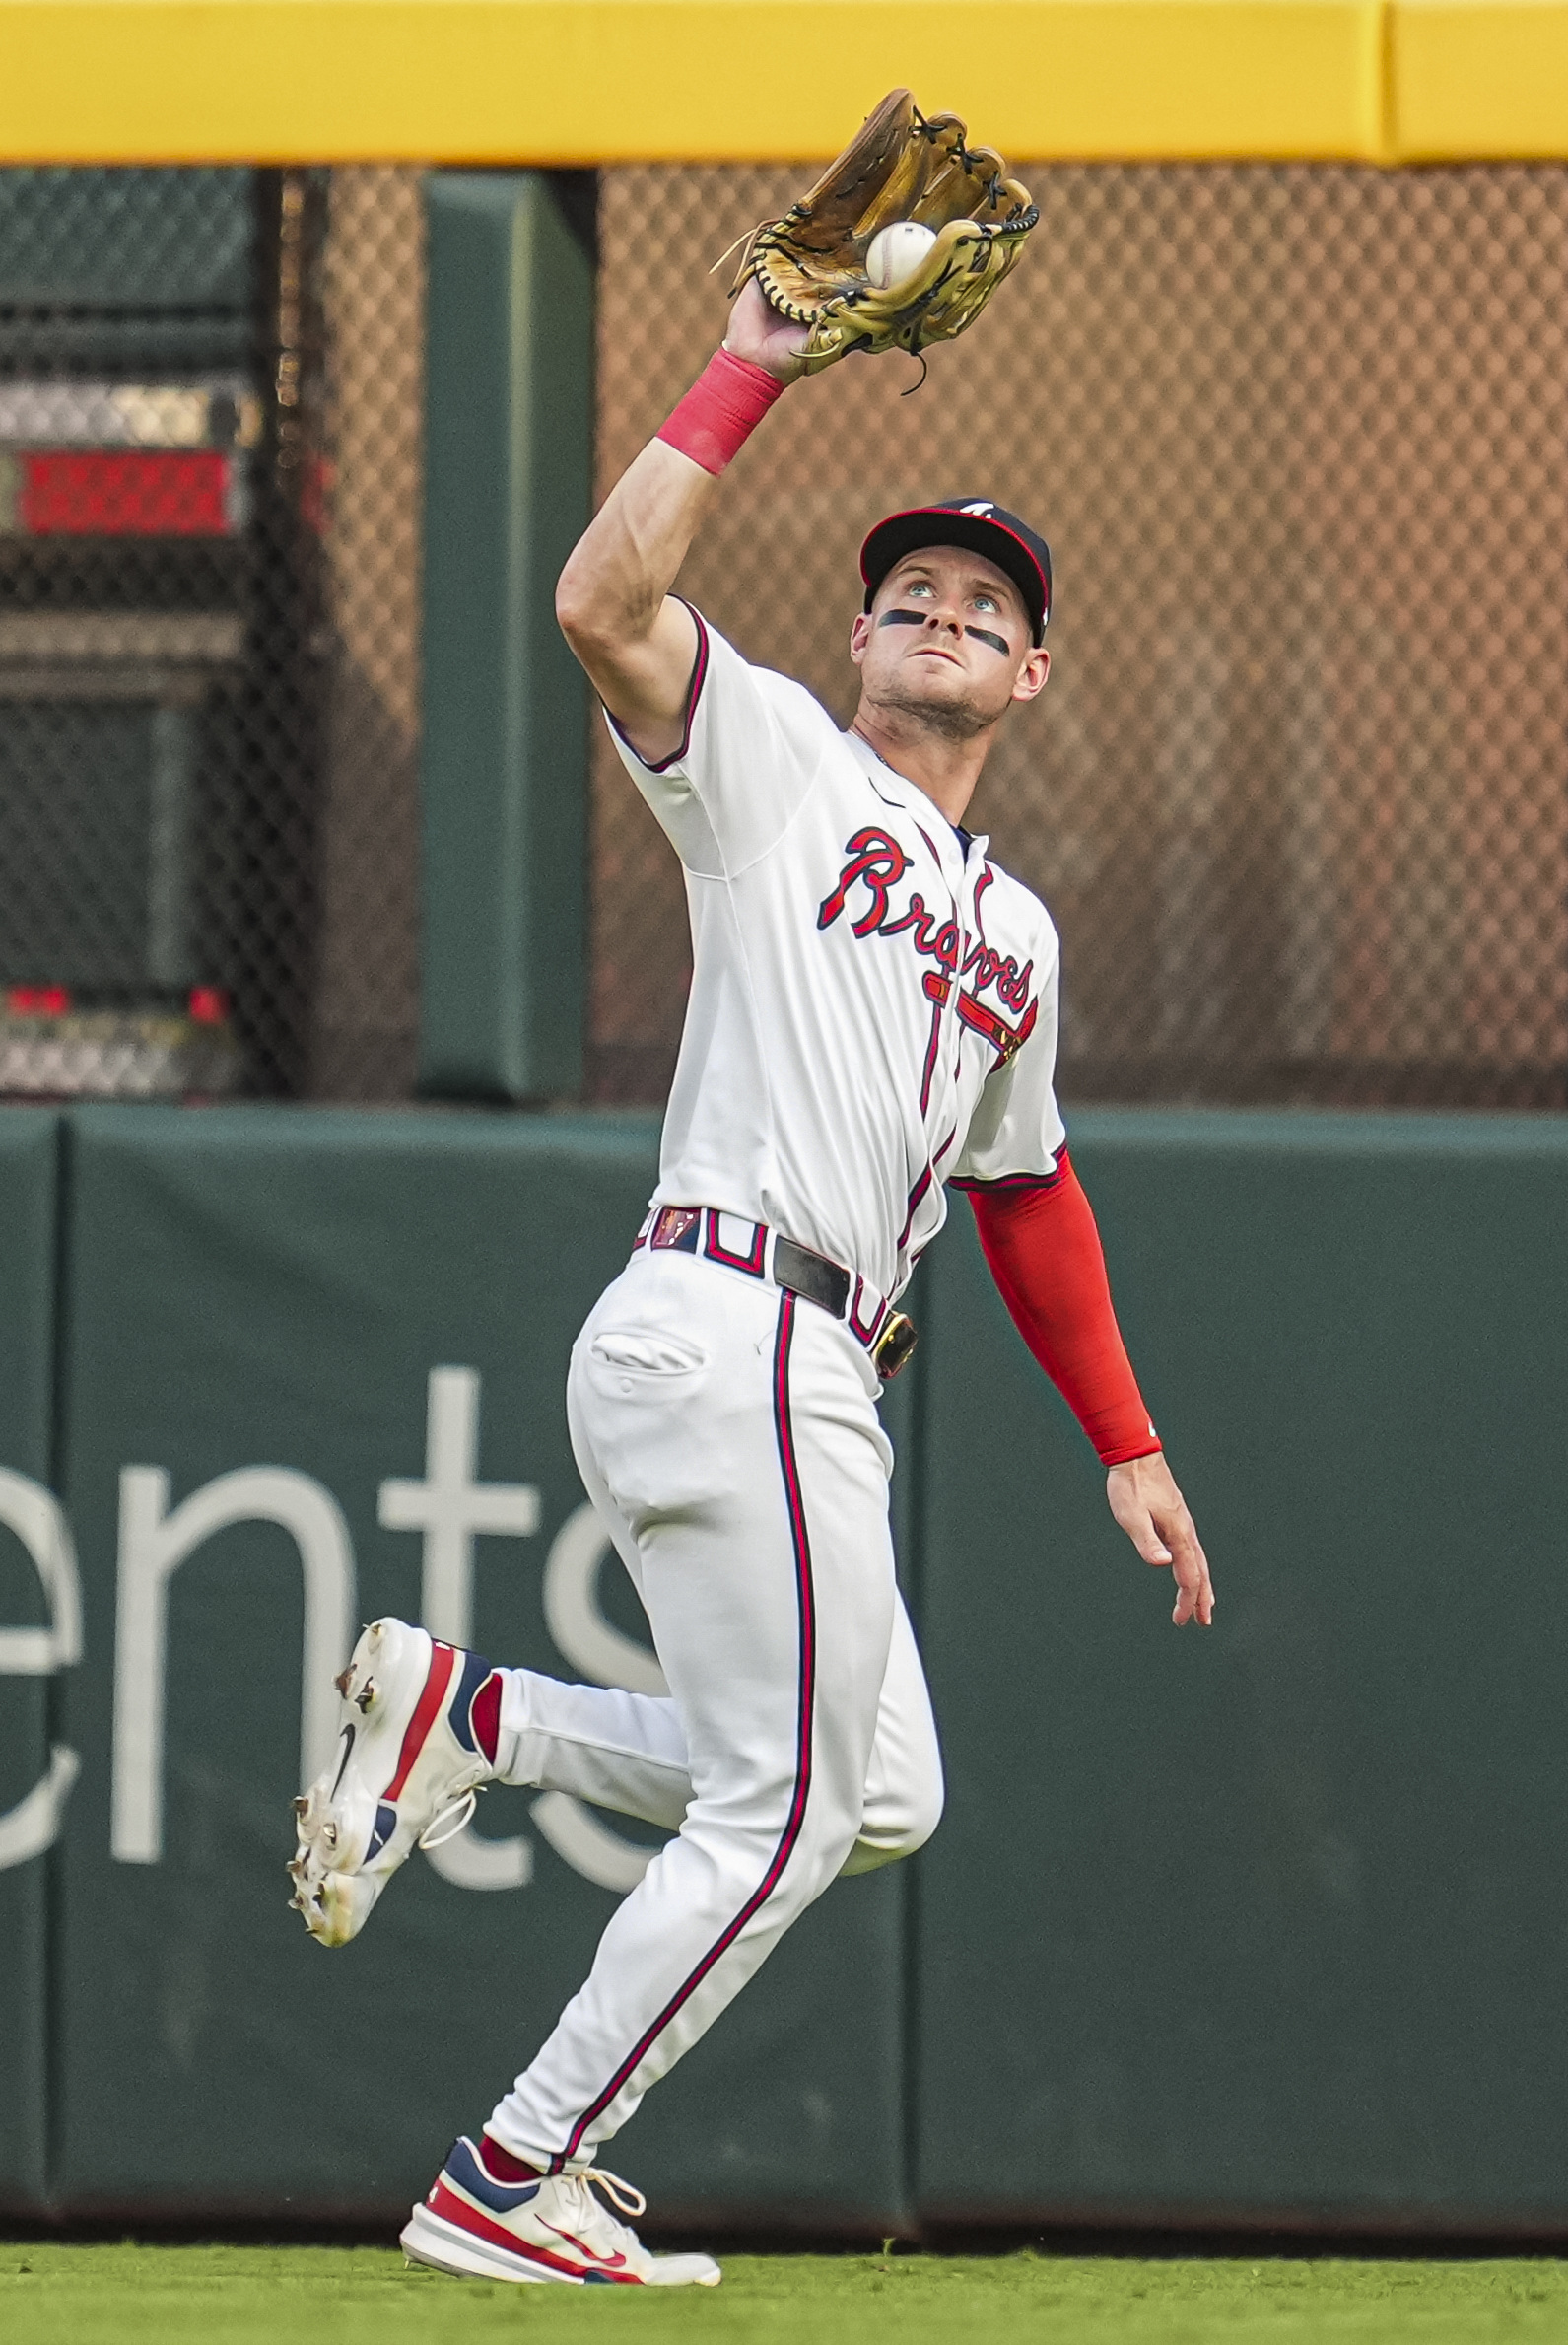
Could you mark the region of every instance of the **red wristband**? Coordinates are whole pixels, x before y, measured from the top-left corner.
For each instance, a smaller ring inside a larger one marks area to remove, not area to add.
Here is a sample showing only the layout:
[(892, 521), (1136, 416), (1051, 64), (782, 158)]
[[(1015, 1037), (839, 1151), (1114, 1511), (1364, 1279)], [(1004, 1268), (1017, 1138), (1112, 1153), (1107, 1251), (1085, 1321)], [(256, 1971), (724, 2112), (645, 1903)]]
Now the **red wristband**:
[(715, 475), (721, 474), (785, 386), (765, 369), (719, 348), (655, 436)]

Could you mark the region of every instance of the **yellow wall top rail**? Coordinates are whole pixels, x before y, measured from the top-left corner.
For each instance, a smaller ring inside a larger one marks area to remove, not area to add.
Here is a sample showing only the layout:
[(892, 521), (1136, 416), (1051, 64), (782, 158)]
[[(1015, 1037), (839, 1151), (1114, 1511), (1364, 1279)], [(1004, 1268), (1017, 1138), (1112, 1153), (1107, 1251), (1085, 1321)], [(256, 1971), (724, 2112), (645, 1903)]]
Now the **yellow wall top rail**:
[[(583, 165), (632, 161), (763, 161), (833, 153), (887, 87), (907, 83), (925, 105), (963, 112), (979, 136), (1016, 158), (1303, 158), (1392, 163), (1465, 159), (1568, 159), (1568, 0), (0, 0), (0, 161), (137, 162), (373, 160)], [(812, 74), (798, 68), (811, 55), (832, 63)]]

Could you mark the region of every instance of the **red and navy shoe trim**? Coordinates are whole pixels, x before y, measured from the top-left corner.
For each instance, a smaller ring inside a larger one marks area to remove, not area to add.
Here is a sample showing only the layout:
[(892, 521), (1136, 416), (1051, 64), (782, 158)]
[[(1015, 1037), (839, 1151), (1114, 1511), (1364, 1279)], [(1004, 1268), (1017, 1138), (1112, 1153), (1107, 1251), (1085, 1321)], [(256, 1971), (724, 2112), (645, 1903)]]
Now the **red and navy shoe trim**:
[(788, 1290), (781, 1291), (774, 1359), (773, 1396), (776, 1431), (790, 1538), (798, 1616), (797, 1730), (793, 1787), (789, 1808), (779, 1841), (760, 1884), (622, 2061), (608, 2082), (576, 2121), (563, 2151), (551, 2160), (550, 2173), (560, 2173), (578, 2153), (588, 2128), (614, 2101), (657, 2039), (779, 1885), (801, 1834), (811, 1788), (817, 1626), (810, 1544), (790, 1411), (789, 1362), (798, 1298)]
[[(543, 2177), (524, 2183), (502, 2183), (490, 2174), (475, 2144), (465, 2136), (457, 2138), (424, 2203), (447, 2223), (508, 2257), (543, 2269), (562, 2279), (586, 2284), (637, 2284), (637, 2275), (629, 2270), (587, 2265), (518, 2238), (496, 2219), (511, 2214), (537, 2197)], [(613, 2262), (624, 2265), (625, 2259), (618, 2255)]]
[(442, 2178), (465, 2191), (493, 2213), (500, 2215), (511, 2213), (535, 2198), (541, 2186), (541, 2177), (520, 2184), (498, 2181), (487, 2170), (477, 2146), (467, 2137), (459, 2137), (453, 2143), (443, 2164)]
[(366, 1852), (367, 1863), (387, 1845), (398, 1825), (396, 1804), (444, 1702), (448, 1705), (448, 1719), (455, 1737), (464, 1748), (494, 1765), (499, 1730), (501, 1676), (484, 1657), (433, 1639), (432, 1659), (425, 1683), (403, 1738), (396, 1768), (377, 1805), (376, 1818)]
[(483, 1655), (464, 1651), (462, 1673), (447, 1713), (454, 1736), (462, 1747), (494, 1765), (498, 1741), (501, 1675)]
[(454, 2227), (517, 2262), (535, 2265), (563, 2279), (584, 2284), (639, 2284), (636, 2273), (593, 2268), (523, 2242), (472, 2205), (440, 2176), (425, 2200), (430, 2210)]

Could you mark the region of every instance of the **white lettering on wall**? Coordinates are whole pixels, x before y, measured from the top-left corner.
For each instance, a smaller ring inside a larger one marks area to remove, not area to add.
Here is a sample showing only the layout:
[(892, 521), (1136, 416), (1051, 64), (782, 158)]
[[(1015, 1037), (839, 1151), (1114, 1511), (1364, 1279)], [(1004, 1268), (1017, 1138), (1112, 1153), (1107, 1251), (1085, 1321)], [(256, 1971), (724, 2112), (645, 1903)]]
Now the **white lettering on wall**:
[[(470, 1367), (443, 1366), (431, 1369), (428, 1385), (425, 1480), (384, 1480), (379, 1486), (378, 1519), (383, 1528), (423, 1533), (422, 1621), (433, 1635), (463, 1648), (472, 1643), (474, 1540), (479, 1534), (531, 1537), (540, 1527), (540, 1498), (536, 1486), (524, 1483), (483, 1483), (477, 1481), (481, 1379)], [(426, 1852), (435, 1869), (452, 1885), (473, 1890), (506, 1890), (525, 1887), (532, 1873), (532, 1847), (525, 1838), (489, 1839), (469, 1827)]]
[[(0, 1675), (44, 1676), (80, 1661), (82, 1646), (80, 1584), (71, 1535), (62, 1510), (51, 1493), (34, 1481), (11, 1470), (0, 1468), (0, 1522), (15, 1532), (36, 1569), (45, 1594), (50, 1619), (44, 1627), (0, 1628)], [(81, 1765), (75, 1751), (63, 1745), (53, 1745), (48, 1770), (19, 1804), (0, 1815), (0, 1871), (19, 1865), (45, 1851), (59, 1834), (65, 1803)]]
[[(215, 1479), (170, 1510), (170, 1479), (163, 1468), (130, 1465), (121, 1471), (110, 1844), (118, 1861), (151, 1865), (163, 1856), (169, 1582), (181, 1563), (215, 1534), (242, 1521), (269, 1521), (289, 1533), (299, 1550), (305, 1593), (301, 1718), (301, 1780), (307, 1784), (328, 1763), (336, 1745), (339, 1703), (333, 1681), (351, 1649), (357, 1617), (355, 1560), (349, 1527), (335, 1498), (320, 1483), (291, 1468), (250, 1466)], [(422, 1619), (433, 1634), (461, 1646), (472, 1640), (476, 1537), (533, 1537), (541, 1523), (540, 1495), (535, 1485), (478, 1481), (481, 1376), (471, 1368), (441, 1365), (428, 1374), (425, 1478), (388, 1478), (378, 1485), (380, 1525), (422, 1535)], [(569, 1668), (590, 1682), (660, 1697), (669, 1690), (649, 1646), (618, 1628), (601, 1608), (600, 1577), (614, 1545), (590, 1503), (571, 1512), (553, 1539), (544, 1567), (542, 1601), (549, 1633)], [(82, 1646), (80, 1588), (70, 1532), (59, 1504), (41, 1485), (0, 1468), (0, 1523), (14, 1529), (33, 1559), (48, 1599), (48, 1626), (0, 1629), (0, 1674), (42, 1675), (77, 1662)], [(565, 1793), (546, 1792), (530, 1804), (534, 1825), (561, 1859), (589, 1881), (623, 1895), (640, 1880), (653, 1851), (617, 1833), (595, 1809)], [(46, 1774), (0, 1822), (0, 1869), (21, 1863), (52, 1844), (80, 1763), (74, 1751), (56, 1746)], [(532, 1879), (534, 1850), (526, 1836), (487, 1839), (468, 1828), (428, 1854), (445, 1881), (469, 1891), (519, 1889)]]
[(670, 1690), (656, 1656), (645, 1645), (621, 1632), (605, 1616), (597, 1599), (600, 1569), (613, 1552), (611, 1537), (591, 1503), (584, 1503), (566, 1519), (550, 1548), (543, 1583), (543, 1609), (550, 1635), (566, 1660), (591, 1682), (639, 1693), (667, 1697)]
[(161, 1467), (129, 1466), (121, 1473), (110, 1849), (120, 1862), (155, 1863), (162, 1854), (168, 1586), (172, 1573), (199, 1547), (221, 1530), (243, 1521), (273, 1522), (294, 1537), (300, 1552), (305, 1591), (301, 1724), (301, 1780), (307, 1784), (327, 1764), (336, 1744), (339, 1703), (332, 1680), (347, 1660), (354, 1633), (356, 1603), (354, 1556), (348, 1527), (334, 1497), (313, 1479), (291, 1469), (255, 1466), (230, 1473), (196, 1490), (170, 1513), (170, 1477)]
[(624, 1895), (638, 1885), (656, 1851), (650, 1846), (631, 1842), (605, 1825), (590, 1805), (566, 1792), (547, 1792), (533, 1802), (529, 1811), (538, 1828), (563, 1861), (591, 1883)]

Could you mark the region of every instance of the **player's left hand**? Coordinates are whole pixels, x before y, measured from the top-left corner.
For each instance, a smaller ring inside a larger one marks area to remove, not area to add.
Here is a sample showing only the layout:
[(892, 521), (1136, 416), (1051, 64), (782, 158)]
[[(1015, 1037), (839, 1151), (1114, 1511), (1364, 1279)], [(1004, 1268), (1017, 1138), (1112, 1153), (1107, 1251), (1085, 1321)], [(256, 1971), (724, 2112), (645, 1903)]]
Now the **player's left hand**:
[(761, 367), (786, 384), (797, 380), (804, 371), (804, 355), (810, 329), (786, 319), (772, 308), (755, 279), (748, 278), (733, 303), (722, 346), (732, 354)]
[(1146, 1563), (1156, 1568), (1171, 1568), (1178, 1588), (1172, 1619), (1179, 1627), (1195, 1617), (1202, 1626), (1212, 1623), (1214, 1598), (1208, 1565), (1192, 1517), (1163, 1454), (1158, 1452), (1114, 1466), (1107, 1473), (1108, 1499), (1113, 1514)]

